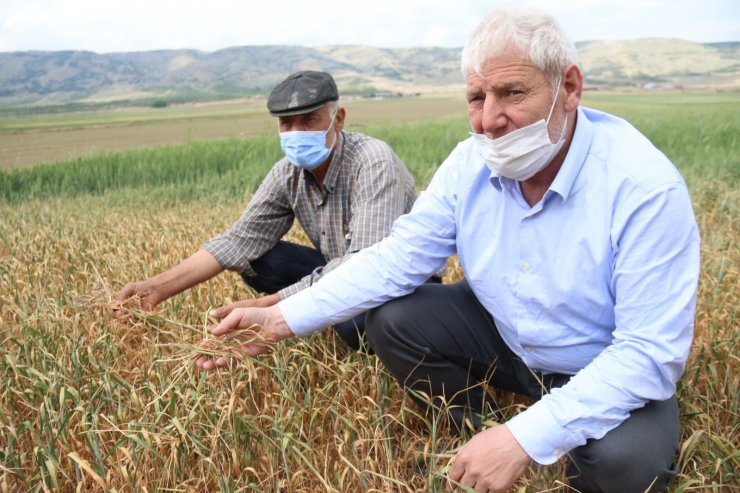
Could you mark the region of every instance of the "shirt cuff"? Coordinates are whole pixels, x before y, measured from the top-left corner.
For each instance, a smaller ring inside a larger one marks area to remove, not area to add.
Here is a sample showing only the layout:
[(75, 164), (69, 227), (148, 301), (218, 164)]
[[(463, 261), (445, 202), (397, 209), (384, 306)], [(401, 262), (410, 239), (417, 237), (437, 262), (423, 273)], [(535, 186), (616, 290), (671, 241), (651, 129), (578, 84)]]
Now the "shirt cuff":
[(303, 289), (296, 283), (279, 290), (277, 293), (280, 299), (283, 300), (288, 298), (296, 294)]
[(509, 420), (506, 425), (522, 447), (533, 460), (542, 465), (548, 465), (555, 462), (578, 444), (568, 437), (568, 433), (555, 419), (543, 402), (539, 401)]
[(304, 289), (287, 298), (281, 300), (278, 305), (284, 319), (293, 333), (299, 337), (304, 337), (312, 334), (332, 324), (328, 318), (323, 315), (319, 309), (310, 289)]

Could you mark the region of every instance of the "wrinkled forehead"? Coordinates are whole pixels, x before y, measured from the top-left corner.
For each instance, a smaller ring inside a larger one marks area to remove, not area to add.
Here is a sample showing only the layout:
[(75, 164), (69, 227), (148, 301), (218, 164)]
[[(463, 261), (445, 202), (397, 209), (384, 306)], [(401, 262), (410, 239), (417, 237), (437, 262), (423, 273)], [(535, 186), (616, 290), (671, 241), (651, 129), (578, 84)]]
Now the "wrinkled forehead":
[(545, 72), (528, 58), (523, 56), (508, 53), (503, 55), (492, 57), (483, 62), (477, 70), (472, 68), (467, 71), (466, 78), (466, 83), (468, 86), (496, 82), (518, 81), (527, 80), (534, 82), (546, 78)]

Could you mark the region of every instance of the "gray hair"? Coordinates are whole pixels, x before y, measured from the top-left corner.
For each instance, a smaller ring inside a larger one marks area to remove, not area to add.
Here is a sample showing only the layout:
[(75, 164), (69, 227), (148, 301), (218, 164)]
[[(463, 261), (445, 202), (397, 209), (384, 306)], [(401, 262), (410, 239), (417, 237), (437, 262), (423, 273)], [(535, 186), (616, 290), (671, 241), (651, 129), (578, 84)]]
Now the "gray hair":
[(472, 32), (462, 54), (461, 66), (463, 77), (467, 78), (470, 73), (480, 73), (488, 61), (510, 50), (519, 51), (521, 55), (540, 68), (551, 82), (555, 83), (567, 66), (577, 62), (576, 50), (574, 45), (552, 17), (537, 10), (514, 8), (498, 8), (486, 15)]
[(339, 106), (339, 100), (332, 100), (327, 102), (324, 106), (328, 108), (329, 112), (329, 115), (333, 115), (334, 113), (335, 115), (338, 110)]

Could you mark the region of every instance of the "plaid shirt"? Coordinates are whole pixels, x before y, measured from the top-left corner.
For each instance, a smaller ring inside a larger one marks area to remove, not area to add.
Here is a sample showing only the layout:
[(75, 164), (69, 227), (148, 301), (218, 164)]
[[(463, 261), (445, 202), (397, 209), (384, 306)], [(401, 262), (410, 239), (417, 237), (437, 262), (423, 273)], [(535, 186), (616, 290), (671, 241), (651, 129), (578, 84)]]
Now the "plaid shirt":
[(326, 273), (338, 266), (352, 254), (379, 241), (389, 234), (394, 220), (411, 209), (416, 197), (414, 181), (404, 164), (386, 143), (358, 133), (343, 132), (341, 145), (336, 150), (320, 189), (309, 172), (299, 169), (284, 158), (275, 164), (254, 195), (239, 219), (225, 232), (204, 244), (203, 248), (216, 258), (224, 269), (235, 271), (245, 276), (255, 275), (249, 263), (271, 250), (290, 229), (295, 217), (312, 243), (329, 262), (294, 284), (278, 292), (281, 300), (309, 286)]

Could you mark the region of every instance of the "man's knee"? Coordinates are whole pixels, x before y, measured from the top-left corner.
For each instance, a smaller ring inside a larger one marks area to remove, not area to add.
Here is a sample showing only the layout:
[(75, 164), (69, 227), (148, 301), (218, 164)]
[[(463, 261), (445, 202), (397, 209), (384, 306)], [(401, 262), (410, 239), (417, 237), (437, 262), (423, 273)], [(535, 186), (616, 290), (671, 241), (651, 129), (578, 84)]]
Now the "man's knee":
[(325, 265), (326, 261), (318, 250), (308, 247), (280, 240), (271, 250), (264, 253), (260, 258), (252, 260), (250, 264), (255, 275), (241, 275), (246, 284), (257, 291), (272, 294), (298, 281), (305, 276), (309, 275), (313, 270), (320, 266)]
[(375, 347), (383, 347), (384, 343), (387, 339), (388, 323), (393, 318), (392, 314), (393, 310), (389, 308), (390, 303), (386, 303), (368, 311), (366, 314), (365, 327), (365, 335), (368, 345), (375, 351)]
[(409, 305), (409, 297), (405, 297), (392, 300), (386, 303), (368, 311), (365, 320), (365, 336), (370, 347), (378, 354), (382, 354), (382, 348), (386, 347), (391, 340), (397, 340), (404, 328), (409, 327), (409, 322), (413, 322), (413, 309)]
[(624, 493), (634, 492), (638, 493), (663, 491), (675, 474), (677, 470), (672, 458), (647, 454), (642, 451), (627, 448), (619, 449), (610, 447), (599, 449), (598, 444), (594, 449), (579, 456), (571, 456), (576, 465), (569, 470), (571, 486), (583, 492)]
[(474, 340), (464, 334), (491, 326), (492, 322), (482, 315), (483, 311), (466, 282), (457, 283), (448, 285), (430, 282), (421, 285), (412, 293), (406, 296), (394, 299), (368, 312), (366, 323), (366, 337), (371, 348), (382, 357), (387, 348), (396, 348), (405, 352), (408, 348), (418, 355), (439, 351), (469, 358), (474, 354), (469, 347), (462, 348), (458, 347), (460, 340)]
[(572, 466), (569, 471), (571, 486), (583, 491), (618, 492), (652, 492), (663, 491), (678, 471), (675, 462), (679, 438), (679, 430), (677, 404), (674, 397), (666, 401), (652, 401), (645, 408), (635, 411), (629, 419), (599, 440), (591, 440), (585, 445), (571, 452)]

